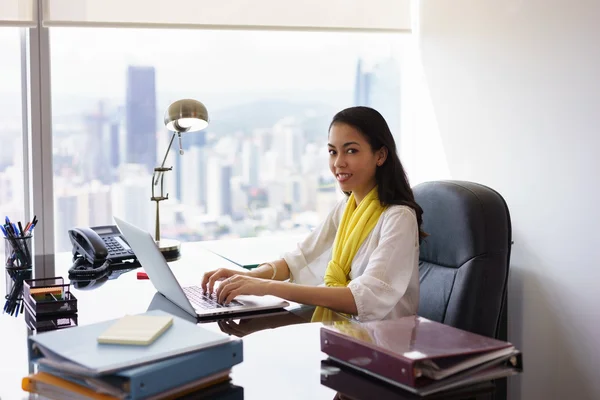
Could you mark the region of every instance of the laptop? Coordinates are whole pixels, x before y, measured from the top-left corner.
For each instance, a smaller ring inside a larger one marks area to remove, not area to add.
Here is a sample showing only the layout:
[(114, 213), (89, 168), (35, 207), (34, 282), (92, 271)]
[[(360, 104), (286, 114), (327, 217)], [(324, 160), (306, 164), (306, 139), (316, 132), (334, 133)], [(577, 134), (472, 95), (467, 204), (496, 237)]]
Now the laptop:
[(288, 302), (273, 296), (256, 296), (240, 295), (227, 305), (217, 304), (214, 294), (210, 296), (204, 294), (200, 286), (190, 286), (182, 287), (177, 280), (163, 256), (156, 245), (154, 240), (149, 233), (119, 218), (114, 217), (117, 226), (133, 251), (148, 277), (158, 292), (192, 316), (199, 318), (230, 314), (236, 314), (283, 308), (289, 306)]

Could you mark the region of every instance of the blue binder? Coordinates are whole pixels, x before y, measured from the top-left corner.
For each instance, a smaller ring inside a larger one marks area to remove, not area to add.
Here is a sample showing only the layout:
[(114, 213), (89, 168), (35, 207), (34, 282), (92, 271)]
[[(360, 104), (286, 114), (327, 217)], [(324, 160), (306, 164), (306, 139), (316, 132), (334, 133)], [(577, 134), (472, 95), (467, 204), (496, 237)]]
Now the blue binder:
[[(112, 374), (159, 361), (199, 352), (228, 343), (234, 339), (224, 333), (211, 331), (173, 315), (173, 325), (154, 342), (147, 346), (136, 346), (113, 344), (101, 344), (97, 343), (97, 337), (116, 321), (113, 320), (61, 330), (42, 333), (28, 337), (28, 345), (30, 361), (72, 374), (76, 375), (93, 377), (103, 375)], [(159, 310), (145, 312), (143, 315), (171, 315)]]
[(120, 371), (116, 373), (92, 378), (84, 376), (72, 375), (45, 365), (39, 365), (39, 371), (46, 372), (88, 387), (95, 389), (108, 385), (118, 393), (125, 395), (125, 399), (130, 400), (142, 399), (162, 393), (166, 391), (214, 374), (231, 369), (235, 365), (243, 362), (243, 346), (241, 340), (232, 340), (224, 344), (174, 358), (143, 366)]

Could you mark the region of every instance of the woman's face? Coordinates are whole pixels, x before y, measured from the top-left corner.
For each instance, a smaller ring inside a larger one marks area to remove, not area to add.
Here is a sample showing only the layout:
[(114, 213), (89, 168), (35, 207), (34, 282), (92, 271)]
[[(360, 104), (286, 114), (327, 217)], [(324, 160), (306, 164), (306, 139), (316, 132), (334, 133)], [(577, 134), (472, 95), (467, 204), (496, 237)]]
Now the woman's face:
[(366, 139), (358, 130), (351, 126), (343, 123), (334, 123), (331, 128), (329, 134), (329, 143), (328, 145), (330, 157), (329, 163), (331, 171), (344, 192), (353, 192), (357, 203), (361, 201), (376, 184), (375, 174), (376, 168), (384, 162), (387, 154), (383, 148), (374, 152)]

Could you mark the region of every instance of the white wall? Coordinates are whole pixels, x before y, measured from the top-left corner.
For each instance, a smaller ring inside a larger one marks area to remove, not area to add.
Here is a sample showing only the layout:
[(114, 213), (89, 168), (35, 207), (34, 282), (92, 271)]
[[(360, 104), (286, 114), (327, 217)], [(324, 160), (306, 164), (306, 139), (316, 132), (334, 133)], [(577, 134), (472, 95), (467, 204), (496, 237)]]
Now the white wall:
[[(437, 139), (445, 160), (433, 171), (416, 168), (415, 174), (473, 180), (496, 188), (507, 200), (512, 215), (514, 241), (509, 292), (509, 338), (524, 351), (525, 374), (510, 381), (510, 399), (600, 399), (600, 173), (600, 1), (568, 0), (421, 0), (418, 33), (425, 80), (432, 106), (426, 125), (439, 131), (422, 133)], [(428, 158), (428, 148), (420, 145), (417, 158)]]

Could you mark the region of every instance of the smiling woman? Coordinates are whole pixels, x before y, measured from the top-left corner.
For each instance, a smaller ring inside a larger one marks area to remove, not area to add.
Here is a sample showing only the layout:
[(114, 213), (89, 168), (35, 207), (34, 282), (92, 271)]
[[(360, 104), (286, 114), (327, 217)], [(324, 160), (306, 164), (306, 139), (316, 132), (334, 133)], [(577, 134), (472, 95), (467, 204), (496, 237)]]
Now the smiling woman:
[(397, 154), (394, 139), (386, 122), (379, 112), (369, 107), (352, 107), (337, 113), (330, 124), (328, 145), (331, 171), (348, 197), (339, 202), (322, 224), (292, 251), (284, 255), (282, 259), (265, 263), (254, 270), (245, 273), (224, 269), (209, 272), (204, 277), (202, 284), (204, 290), (211, 294), (217, 281), (223, 280), (216, 292), (219, 302), (227, 303), (240, 294), (261, 295), (274, 295), (294, 302), (317, 306), (312, 320), (331, 320), (331, 310), (351, 315), (360, 321), (398, 318), (417, 313), (419, 293), (418, 266), (420, 227), (422, 220), (422, 210), (416, 202)]
[(330, 130), (329, 139), (330, 169), (344, 193), (353, 193), (357, 204), (376, 186), (376, 169), (384, 163), (388, 152), (387, 147), (382, 146), (378, 149), (373, 149), (365, 136), (356, 128), (344, 122), (338, 122), (334, 121)]

